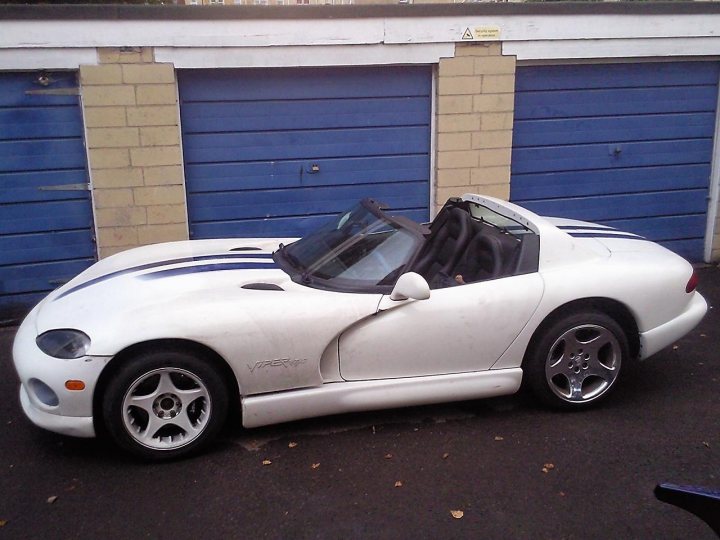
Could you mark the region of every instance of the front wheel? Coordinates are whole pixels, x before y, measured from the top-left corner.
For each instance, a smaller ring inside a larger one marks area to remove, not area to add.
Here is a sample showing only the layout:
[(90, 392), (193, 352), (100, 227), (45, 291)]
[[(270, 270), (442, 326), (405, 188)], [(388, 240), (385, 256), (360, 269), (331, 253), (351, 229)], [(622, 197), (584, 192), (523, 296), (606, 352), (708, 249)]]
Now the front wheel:
[(103, 395), (102, 410), (105, 428), (110, 436), (120, 447), (141, 458), (157, 460), (175, 458), (198, 451), (213, 439), (224, 423), (228, 407), (228, 392), (221, 378), (210, 363), (194, 355), (177, 351), (151, 351), (137, 355), (128, 361), (115, 372)]
[(524, 366), (527, 383), (538, 398), (547, 405), (557, 408), (568, 409), (586, 408), (604, 399), (617, 384), (623, 362), (629, 355), (628, 341), (624, 332), (615, 320), (603, 313), (593, 311), (572, 314), (557, 320), (544, 329), (532, 346)]

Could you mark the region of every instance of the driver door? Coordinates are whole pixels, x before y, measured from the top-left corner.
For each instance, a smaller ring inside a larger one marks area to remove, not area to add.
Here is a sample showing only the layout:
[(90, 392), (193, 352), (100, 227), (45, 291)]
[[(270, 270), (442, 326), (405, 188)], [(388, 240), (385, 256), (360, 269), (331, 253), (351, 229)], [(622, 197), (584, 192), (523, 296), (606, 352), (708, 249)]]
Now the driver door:
[(433, 290), (429, 299), (394, 301), (383, 295), (377, 314), (364, 320), (343, 333), (339, 341), (340, 372), (343, 379), (352, 381), (437, 375), (477, 371), (490, 369), (525, 326), (539, 304), (543, 291), (543, 282), (538, 272), (522, 275)]

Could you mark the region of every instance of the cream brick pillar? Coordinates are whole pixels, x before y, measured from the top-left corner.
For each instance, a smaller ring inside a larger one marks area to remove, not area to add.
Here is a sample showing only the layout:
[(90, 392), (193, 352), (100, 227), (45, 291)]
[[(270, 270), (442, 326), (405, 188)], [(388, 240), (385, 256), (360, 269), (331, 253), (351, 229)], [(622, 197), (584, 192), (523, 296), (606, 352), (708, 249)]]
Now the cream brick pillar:
[(129, 248), (157, 242), (188, 239), (188, 229), (184, 180), (181, 154), (176, 80), (173, 65), (154, 63), (152, 49), (127, 50), (121, 49), (98, 49), (99, 65), (81, 66), (80, 74), (93, 200), (98, 237), (97, 241), (100, 258)]
[(502, 56), (499, 43), (456, 44), (455, 58), (441, 59), (439, 66), (437, 112), (436, 206), (440, 206), (451, 196), (457, 196), (467, 192), (474, 192), (505, 199), (509, 198), (516, 57)]

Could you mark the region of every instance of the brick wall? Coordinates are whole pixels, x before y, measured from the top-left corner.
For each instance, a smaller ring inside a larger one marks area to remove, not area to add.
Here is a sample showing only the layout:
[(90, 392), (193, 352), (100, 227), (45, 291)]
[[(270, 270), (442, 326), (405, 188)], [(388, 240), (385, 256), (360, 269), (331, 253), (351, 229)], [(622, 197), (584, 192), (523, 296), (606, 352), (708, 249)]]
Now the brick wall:
[(98, 251), (101, 258), (138, 245), (189, 238), (179, 128), (179, 110), (173, 65), (154, 63), (152, 49), (98, 49), (99, 65), (81, 66), (80, 73), (93, 201), (97, 230)]
[(441, 59), (439, 67), (437, 109), (436, 205), (440, 206), (450, 197), (472, 192), (508, 199), (509, 195), (513, 116), (514, 109), (515, 57), (502, 56), (499, 43), (456, 44), (455, 58)]

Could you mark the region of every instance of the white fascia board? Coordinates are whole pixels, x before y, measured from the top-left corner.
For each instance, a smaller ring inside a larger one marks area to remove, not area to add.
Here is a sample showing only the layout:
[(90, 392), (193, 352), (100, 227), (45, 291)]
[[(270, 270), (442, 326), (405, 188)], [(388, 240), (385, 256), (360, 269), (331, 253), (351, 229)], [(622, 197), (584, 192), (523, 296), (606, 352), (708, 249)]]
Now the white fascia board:
[(97, 64), (97, 53), (95, 48), (88, 48), (60, 49), (54, 48), (45, 48), (41, 49), (0, 49), (0, 70), (56, 69), (78, 69), (79, 65)]
[(699, 37), (713, 37), (719, 35), (720, 15), (706, 14), (702, 15), (648, 15), (643, 17), (619, 15), (542, 15), (522, 16), (399, 18), (386, 19), (385, 43), (405, 43), (451, 41), (462, 42), (466, 29), (493, 28), (497, 30), (497, 41), (519, 41), (597, 39)]
[(189, 47), (234, 47), (371, 44), (383, 42), (383, 19), (346, 19), (344, 20), (219, 20), (181, 21), (173, 20), (151, 21), (144, 20), (118, 21), (89, 20), (83, 21), (5, 21), (0, 34), (0, 48), (13, 47), (33, 48), (38, 47)]
[(676, 38), (632, 39), (603, 39), (554, 41), (548, 40), (522, 42), (518, 41), (502, 43), (502, 51), (504, 55), (516, 56), (518, 61), (553, 60), (628, 58), (720, 56), (720, 37), (708, 38)]
[(303, 67), (404, 64), (431, 64), (438, 63), (440, 58), (454, 56), (454, 44), (441, 43), (437, 44), (395, 45), (307, 46), (283, 47), (230, 47), (180, 48), (160, 47), (155, 49), (155, 58), (157, 62), (171, 63), (177, 68), (217, 68), (234, 67), (241, 68), (264, 67)]
[(137, 46), (160, 47), (245, 47), (432, 43), (448, 43), (461, 42), (466, 29), (496, 28), (493, 39), (501, 41), (549, 41), (568, 40), (712, 37), (720, 35), (720, 14), (686, 15), (649, 15), (640, 17), (620, 15), (513, 15), (482, 17), (405, 17), (326, 19), (178, 20), (3, 20), (0, 36), (0, 48), (72, 48)]

